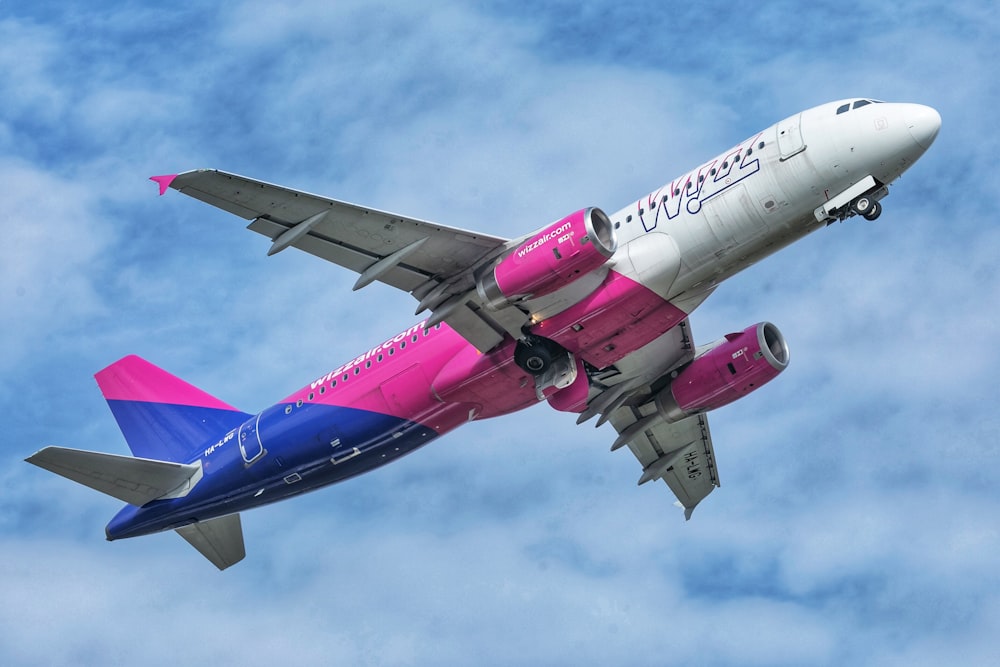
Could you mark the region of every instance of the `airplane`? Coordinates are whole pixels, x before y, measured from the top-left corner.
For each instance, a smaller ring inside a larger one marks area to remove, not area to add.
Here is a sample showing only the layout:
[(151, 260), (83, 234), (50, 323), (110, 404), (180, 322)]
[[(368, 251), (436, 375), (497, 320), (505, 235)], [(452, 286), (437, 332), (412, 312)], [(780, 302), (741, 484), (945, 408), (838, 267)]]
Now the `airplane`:
[(936, 138), (942, 118), (931, 106), (857, 98), (828, 103), (797, 113), (755, 134), (611, 215), (587, 206), (525, 236), (511, 239), (446, 226), (294, 190), (213, 169), (152, 177), (162, 195), (170, 188), (251, 221), (247, 228), (271, 239), (268, 256), (293, 247), (357, 272), (356, 291), (377, 281), (412, 294), (426, 319), (363, 351), (258, 414), (245, 413), (136, 356), (126, 356), (95, 375), (133, 457), (46, 446), (26, 461), (128, 503), (105, 527), (108, 541), (174, 529), (221, 571), (246, 557), (240, 513), (362, 474), (400, 458), (465, 423), (509, 414), (540, 403), (616, 429), (612, 450), (627, 446), (642, 466), (638, 484), (664, 480), (689, 520), (694, 509), (720, 482), (706, 414), (760, 388), (787, 368), (790, 350), (777, 326), (759, 322), (706, 345), (695, 346), (688, 316), (726, 279), (815, 230), (854, 217), (878, 219), (890, 185), (922, 156)]

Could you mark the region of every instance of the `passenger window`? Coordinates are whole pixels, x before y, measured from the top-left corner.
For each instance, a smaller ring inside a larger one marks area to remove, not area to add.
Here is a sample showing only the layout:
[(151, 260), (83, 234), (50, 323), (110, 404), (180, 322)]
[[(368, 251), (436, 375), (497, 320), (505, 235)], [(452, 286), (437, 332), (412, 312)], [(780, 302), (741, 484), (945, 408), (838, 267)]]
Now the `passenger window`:
[(850, 105), (849, 103), (841, 106), (837, 108), (836, 114), (841, 114), (846, 112), (850, 109)]

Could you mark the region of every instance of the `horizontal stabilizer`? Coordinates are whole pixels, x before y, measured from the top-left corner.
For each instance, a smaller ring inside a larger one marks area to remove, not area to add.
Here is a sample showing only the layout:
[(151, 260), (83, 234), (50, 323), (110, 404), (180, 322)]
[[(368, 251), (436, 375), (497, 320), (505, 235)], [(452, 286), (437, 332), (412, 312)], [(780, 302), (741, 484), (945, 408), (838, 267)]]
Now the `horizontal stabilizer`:
[(176, 529), (176, 532), (216, 566), (219, 570), (223, 570), (245, 558), (245, 549), (239, 513), (218, 518), (191, 524)]
[(133, 505), (141, 506), (155, 499), (180, 497), (184, 495), (201, 479), (202, 471), (201, 465), (183, 464), (57, 447), (46, 447), (25, 460), (30, 463)]

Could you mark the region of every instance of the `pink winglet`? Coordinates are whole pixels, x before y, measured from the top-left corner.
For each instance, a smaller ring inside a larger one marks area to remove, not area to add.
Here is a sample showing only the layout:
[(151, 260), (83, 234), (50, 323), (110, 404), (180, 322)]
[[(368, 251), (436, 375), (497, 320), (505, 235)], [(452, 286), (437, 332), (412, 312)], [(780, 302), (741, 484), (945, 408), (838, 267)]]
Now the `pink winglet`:
[(153, 176), (148, 179), (155, 182), (159, 185), (159, 194), (162, 196), (166, 191), (177, 176), (177, 174), (173, 174), (169, 175)]

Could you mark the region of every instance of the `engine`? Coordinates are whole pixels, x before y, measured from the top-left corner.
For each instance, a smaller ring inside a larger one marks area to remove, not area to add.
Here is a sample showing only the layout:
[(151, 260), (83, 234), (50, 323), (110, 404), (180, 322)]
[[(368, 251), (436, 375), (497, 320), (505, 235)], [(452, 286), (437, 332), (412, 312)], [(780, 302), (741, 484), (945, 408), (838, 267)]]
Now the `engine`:
[(668, 421), (676, 421), (691, 414), (709, 411), (728, 404), (769, 382), (787, 367), (789, 354), (785, 339), (775, 325), (765, 322), (750, 326), (742, 332), (728, 335), (681, 370), (668, 387), (656, 397), (657, 412)]
[(571, 283), (587, 273), (602, 266), (617, 250), (617, 240), (613, 225), (605, 213), (597, 208), (588, 208), (576, 212), (548, 226), (530, 238), (504, 257), (477, 280), (477, 290), (484, 303), (490, 308), (497, 309), (520, 299), (545, 295)]

